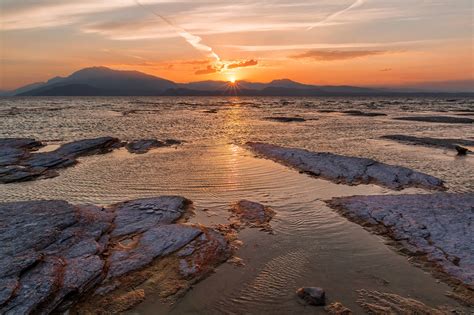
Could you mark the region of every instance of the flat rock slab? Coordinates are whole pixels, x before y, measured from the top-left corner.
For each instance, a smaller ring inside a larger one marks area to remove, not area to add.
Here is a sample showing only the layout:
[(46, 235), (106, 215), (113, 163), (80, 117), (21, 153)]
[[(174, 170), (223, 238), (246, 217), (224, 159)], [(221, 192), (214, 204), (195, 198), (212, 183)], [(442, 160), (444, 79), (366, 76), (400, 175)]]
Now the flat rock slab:
[(251, 142), (246, 145), (256, 153), (272, 160), (295, 168), (303, 172), (339, 183), (350, 185), (365, 184), (375, 184), (397, 190), (409, 187), (419, 187), (427, 189), (435, 189), (440, 190), (444, 189), (443, 181), (435, 177), (400, 166), (394, 166), (378, 162), (371, 159), (345, 156), (329, 153), (323, 153), (313, 152), (301, 149), (291, 148), (287, 148), (264, 143)]
[(424, 259), (435, 265), (437, 269), (468, 286), (474, 289), (474, 194), (438, 193), (434, 194), (394, 195), (368, 196), (358, 196), (339, 198), (335, 198), (327, 202), (329, 206), (337, 210), (350, 220), (372, 228), (377, 233), (387, 235), (396, 241), (409, 253)]
[(147, 269), (161, 259), (168, 259), (175, 254), (176, 259), (188, 263), (186, 272), (175, 274), (170, 280), (166, 273), (161, 275), (161, 281), (172, 282), (182, 278), (183, 283), (191, 282), (210, 273), (216, 265), (226, 260), (230, 254), (229, 244), (221, 234), (201, 226), (187, 225), (176, 221), (186, 219), (187, 208), (191, 202), (183, 197), (175, 196), (164, 196), (130, 201), (103, 208), (92, 205), (73, 205), (61, 200), (0, 203), (0, 314), (28, 314), (32, 313), (45, 314), (55, 311), (61, 312), (66, 310), (80, 298), (100, 290), (109, 292), (123, 288), (122, 278), (129, 274)]
[(406, 117), (397, 117), (393, 119), (397, 120), (414, 121), (424, 122), (441, 123), (462, 124), (472, 124), (474, 121), (474, 119), (461, 117), (441, 116), (408, 116)]
[(33, 139), (0, 139), (0, 183), (8, 183), (34, 180), (40, 178), (48, 178), (57, 176), (58, 174), (56, 170), (74, 165), (79, 157), (95, 154), (103, 154), (111, 151), (116, 148), (121, 146), (120, 142), (117, 138), (109, 137), (102, 137), (93, 139), (86, 139), (64, 144), (54, 151), (37, 153), (32, 151), (44, 145)]
[(181, 141), (172, 139), (168, 139), (163, 141), (155, 139), (143, 139), (139, 140), (134, 140), (126, 144), (126, 149), (131, 153), (139, 154), (143, 154), (146, 153), (152, 149), (162, 147), (168, 147), (174, 145), (181, 144)]
[(307, 120), (301, 117), (290, 117), (276, 116), (274, 117), (265, 117), (264, 120), (268, 120), (278, 122), (287, 122), (285, 123), (292, 122), (304, 122)]
[(437, 147), (445, 148), (450, 149), (455, 149), (457, 145), (474, 146), (474, 140), (462, 139), (441, 138), (419, 137), (403, 135), (398, 134), (396, 135), (386, 135), (381, 137), (382, 139), (386, 139), (415, 145), (419, 145)]

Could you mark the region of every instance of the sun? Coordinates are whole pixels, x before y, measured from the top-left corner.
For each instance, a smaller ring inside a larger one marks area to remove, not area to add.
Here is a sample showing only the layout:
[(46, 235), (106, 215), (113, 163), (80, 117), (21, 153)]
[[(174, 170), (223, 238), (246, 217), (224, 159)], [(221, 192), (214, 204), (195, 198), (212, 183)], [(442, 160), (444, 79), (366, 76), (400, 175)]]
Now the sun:
[(232, 76), (233, 77), (229, 77), (229, 83), (234, 84), (235, 84), (236, 80), (236, 78)]

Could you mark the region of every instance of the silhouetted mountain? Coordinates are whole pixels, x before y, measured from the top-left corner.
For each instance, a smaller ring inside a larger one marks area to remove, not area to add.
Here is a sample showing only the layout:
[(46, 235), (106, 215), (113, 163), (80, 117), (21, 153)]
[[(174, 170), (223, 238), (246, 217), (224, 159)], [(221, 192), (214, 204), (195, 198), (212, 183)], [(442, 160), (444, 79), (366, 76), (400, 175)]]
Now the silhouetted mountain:
[(231, 95), (254, 96), (359, 96), (377, 95), (381, 96), (411, 94), (424, 94), (414, 91), (396, 91), (390, 90), (348, 86), (319, 86), (303, 84), (287, 79), (274, 80), (268, 83), (240, 81), (233, 85), (223, 81), (205, 81), (186, 83), (177, 83), (161, 78), (135, 71), (124, 71), (114, 70), (104, 67), (93, 67), (80, 70), (67, 77), (55, 77), (44, 83), (36, 83), (18, 89), (9, 93), (9, 95), (32, 96), (156, 96), (165, 95), (188, 96), (216, 96)]

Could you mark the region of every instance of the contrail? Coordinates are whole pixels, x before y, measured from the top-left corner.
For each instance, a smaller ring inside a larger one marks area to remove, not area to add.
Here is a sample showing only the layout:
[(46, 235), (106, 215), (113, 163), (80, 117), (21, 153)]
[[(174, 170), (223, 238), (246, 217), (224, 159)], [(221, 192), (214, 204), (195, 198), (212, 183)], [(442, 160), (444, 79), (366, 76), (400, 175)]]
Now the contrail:
[(310, 30), (318, 26), (323, 25), (327, 22), (344, 13), (350, 10), (360, 6), (366, 1), (364, 0), (356, 0), (353, 4), (346, 8), (340, 11), (334, 13), (330, 15), (321, 21), (307, 28), (307, 30)]
[(134, 0), (134, 2), (145, 10), (149, 10), (153, 14), (162, 20), (170, 26), (183, 38), (192, 46), (198, 50), (205, 53), (206, 56), (215, 60), (219, 68), (222, 68), (222, 62), (219, 56), (214, 52), (212, 48), (202, 43), (202, 39), (198, 36), (192, 34), (188, 32), (184, 29), (172, 23), (169, 19), (153, 10), (146, 7), (137, 0)]

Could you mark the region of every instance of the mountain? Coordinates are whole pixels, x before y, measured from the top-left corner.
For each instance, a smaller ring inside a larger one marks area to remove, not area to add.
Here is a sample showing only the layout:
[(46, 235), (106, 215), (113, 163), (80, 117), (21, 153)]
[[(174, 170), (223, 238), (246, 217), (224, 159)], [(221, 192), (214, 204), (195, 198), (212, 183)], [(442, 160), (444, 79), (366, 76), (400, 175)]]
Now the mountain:
[(80, 70), (67, 77), (56, 77), (45, 82), (31, 84), (2, 95), (31, 96), (162, 96), (222, 96), (229, 95), (252, 96), (375, 96), (424, 94), (424, 91), (408, 90), (393, 90), (348, 86), (320, 86), (304, 84), (287, 79), (274, 80), (268, 83), (263, 83), (243, 81), (238, 81), (235, 85), (222, 81), (203, 81), (187, 83), (177, 83), (161, 78), (136, 71), (125, 71), (115, 70), (104, 67), (93, 67)]

